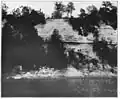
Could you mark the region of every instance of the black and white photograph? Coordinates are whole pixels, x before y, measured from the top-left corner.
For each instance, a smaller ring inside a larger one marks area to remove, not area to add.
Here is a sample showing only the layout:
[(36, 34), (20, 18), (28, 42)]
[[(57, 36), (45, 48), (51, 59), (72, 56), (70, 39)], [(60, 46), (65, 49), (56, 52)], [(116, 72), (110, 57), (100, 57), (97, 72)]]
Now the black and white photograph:
[(118, 97), (118, 33), (118, 0), (105, 1), (99, 0), (95, 1), (71, 0), (55, 0), (51, 1), (43, 0), (2, 0), (1, 3), (1, 97), (81, 97)]

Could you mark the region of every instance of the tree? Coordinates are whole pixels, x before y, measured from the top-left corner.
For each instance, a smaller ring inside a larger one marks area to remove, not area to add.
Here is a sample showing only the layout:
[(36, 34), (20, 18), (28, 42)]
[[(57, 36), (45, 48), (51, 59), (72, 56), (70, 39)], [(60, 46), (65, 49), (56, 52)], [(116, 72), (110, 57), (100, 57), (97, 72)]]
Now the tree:
[(62, 13), (61, 13), (58, 11), (54, 11), (52, 14), (52, 18), (58, 18), (56, 19), (62, 18)]
[(103, 1), (102, 4), (103, 7), (107, 8), (111, 7), (110, 8), (112, 7), (112, 3), (109, 1)]
[(14, 15), (12, 16), (19, 17), (21, 16), (21, 13), (20, 8), (16, 8), (18, 9), (13, 9), (12, 14)]
[(87, 7), (88, 14), (95, 13), (93, 12), (98, 12), (97, 8), (93, 5)]
[(65, 5), (62, 4), (62, 2), (55, 2), (55, 11), (52, 13), (52, 17), (55, 18), (62, 18), (62, 16), (65, 11)]
[(62, 69), (67, 67), (67, 59), (64, 53), (65, 49), (64, 47), (64, 43), (63, 43), (61, 35), (59, 34), (59, 30), (58, 29), (54, 29), (52, 34), (49, 40), (48, 41), (48, 45), (47, 49), (48, 47), (48, 52), (46, 58), (49, 60), (46, 60), (47, 65), (51, 67), (57, 68), (58, 69)]
[(55, 10), (58, 11), (62, 11), (62, 13), (65, 9), (63, 8), (66, 6), (61, 3), (63, 2), (56, 2), (55, 5)]
[(113, 4), (109, 1), (105, 1), (101, 4), (103, 5), (100, 7), (99, 13), (101, 17), (101, 20), (106, 24), (111, 25), (115, 30), (117, 27), (117, 7), (112, 5)]
[(106, 60), (108, 62), (106, 63), (113, 67), (116, 66), (117, 66), (117, 47), (116, 49), (115, 45), (108, 45), (107, 40), (106, 42), (103, 38), (102, 41), (97, 42), (99, 41), (95, 42), (94, 41), (93, 47), (93, 51), (95, 51), (97, 56), (99, 57), (103, 65), (103, 69), (105, 69)]
[(67, 15), (68, 18), (70, 13), (70, 16), (72, 16), (73, 9), (74, 11), (75, 9), (73, 2), (69, 2), (67, 5), (66, 9)]
[(60, 34), (59, 35), (59, 30), (58, 29), (54, 29), (53, 34), (52, 33), (50, 41), (57, 47), (63, 46), (61, 45), (62, 43), (62, 39), (61, 41), (62, 38)]
[(27, 24), (28, 23), (29, 24), (36, 25), (42, 23), (40, 24), (45, 24), (46, 23), (45, 19), (45, 15), (42, 11), (41, 13), (41, 9), (37, 11), (28, 6), (20, 6), (20, 7), (13, 10), (12, 12), (13, 16), (19, 20), (19, 22), (23, 22)]
[(99, 27), (99, 23), (100, 19), (99, 21), (98, 11), (97, 8), (93, 5), (87, 7), (88, 13), (86, 14), (84, 10), (85, 9), (81, 9), (81, 12), (80, 17), (82, 21), (83, 25), (82, 23), (83, 35), (86, 36), (87, 36), (89, 32), (93, 33), (93, 35), (97, 37), (97, 32), (98, 34), (97, 29), (98, 25)]
[(7, 13), (8, 6), (4, 3), (2, 3), (2, 20), (6, 17)]
[(82, 19), (86, 17), (87, 14), (86, 13), (84, 9), (82, 7), (80, 10), (80, 14), (79, 15), (81, 19), (82, 17)]
[(6, 15), (6, 17), (7, 23), (3, 29), (3, 32), (2, 32), (4, 40), (6, 41), (7, 37), (9, 39), (7, 40), (9, 44), (9, 40), (14, 40), (12, 41), (17, 43), (16, 44), (23, 42), (25, 43), (25, 42), (29, 43), (35, 41), (37, 41), (38, 36), (37, 33), (36, 28), (35, 30), (34, 25), (41, 23), (44, 24), (45, 22), (45, 18), (43, 13), (42, 12), (38, 12), (31, 8), (27, 6), (20, 6), (20, 7), (13, 10), (11, 14)]
[(32, 22), (33, 25), (36, 25), (42, 23), (40, 24), (45, 24), (46, 23), (45, 18), (45, 16), (43, 12), (34, 10), (33, 8), (30, 14), (30, 18)]
[(29, 16), (32, 10), (32, 8), (28, 6), (22, 6), (22, 11), (21, 12), (23, 16)]

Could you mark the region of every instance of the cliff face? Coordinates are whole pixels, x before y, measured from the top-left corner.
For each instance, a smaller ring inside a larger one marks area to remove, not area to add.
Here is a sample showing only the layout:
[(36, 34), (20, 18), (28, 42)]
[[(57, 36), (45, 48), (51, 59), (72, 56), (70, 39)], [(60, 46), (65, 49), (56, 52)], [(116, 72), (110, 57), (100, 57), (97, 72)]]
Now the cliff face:
[(52, 20), (46, 21), (48, 22), (44, 25), (38, 25), (34, 27), (38, 30), (38, 35), (45, 37), (51, 35), (52, 34), (54, 29), (60, 30), (59, 31), (59, 32), (62, 36), (67, 35), (74, 35), (78, 33), (75, 31), (73, 31), (72, 26), (71, 26), (66, 22), (62, 19), (54, 19), (56, 20)]
[[(38, 33), (38, 35), (45, 38), (49, 38), (49, 37), (53, 32), (54, 29), (58, 29), (59, 31), (59, 33), (62, 37), (65, 42), (72, 42), (87, 43), (92, 43), (95, 38), (94, 38), (92, 33), (88, 33), (90, 34), (86, 37), (79, 35), (78, 36), (78, 32), (73, 30), (72, 27), (73, 26), (71, 26), (66, 22), (62, 19), (57, 19), (53, 20), (48, 20), (46, 24), (44, 25), (40, 25), (40, 24), (34, 27), (37, 29)], [(112, 43), (115, 43), (113, 44), (117, 43), (117, 30), (114, 30), (111, 26), (105, 25), (101, 25), (99, 29), (99, 40), (100, 42), (103, 38), (104, 39), (109, 42), (112, 41)]]
[(114, 30), (111, 26), (107, 25), (101, 25), (99, 31), (99, 41), (101, 41), (103, 39), (109, 43), (112, 42), (112, 44), (117, 44), (117, 30)]
[(43, 37), (46, 38), (48, 37), (49, 39), (49, 37), (53, 32), (54, 28), (55, 29), (59, 30), (59, 33), (62, 37), (65, 42), (78, 42), (82, 43), (87, 42), (91, 42), (91, 35), (88, 40), (87, 37), (85, 37), (78, 35), (78, 32), (73, 30), (72, 27), (73, 26), (71, 26), (66, 22), (62, 19), (54, 19), (56, 20), (46, 21), (48, 22), (44, 25), (38, 25), (34, 27), (37, 29), (38, 33), (38, 35)]

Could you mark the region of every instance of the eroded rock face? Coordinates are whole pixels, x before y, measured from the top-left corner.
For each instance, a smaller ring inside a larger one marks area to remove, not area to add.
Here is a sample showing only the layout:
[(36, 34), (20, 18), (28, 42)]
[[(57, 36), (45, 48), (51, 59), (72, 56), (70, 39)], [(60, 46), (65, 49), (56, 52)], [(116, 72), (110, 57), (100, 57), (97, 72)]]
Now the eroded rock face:
[(96, 54), (97, 53), (93, 52), (93, 45), (91, 44), (82, 44), (72, 45), (66, 44), (65, 48), (66, 46), (66, 49), (71, 50), (69, 49), (74, 49), (75, 52), (79, 52), (83, 54), (84, 55), (86, 55), (92, 58), (97, 58)]
[(109, 43), (111, 42), (113, 44), (117, 44), (117, 30), (114, 30), (111, 26), (107, 25), (101, 25), (99, 31), (99, 41), (102, 41), (103, 39)]
[[(89, 35), (85, 37), (80, 35), (78, 35), (78, 32), (73, 30), (72, 27), (73, 26), (71, 26), (66, 22), (62, 19), (58, 19), (50, 21), (49, 21), (44, 25), (38, 25), (34, 27), (37, 29), (38, 33), (38, 35), (45, 38), (49, 38), (52, 33), (53, 33), (54, 29), (58, 29), (59, 31), (59, 33), (62, 37), (63, 41), (68, 42), (72, 42), (87, 43), (92, 43), (95, 39), (95, 37), (93, 37), (93, 33), (88, 33)], [(99, 38), (98, 38), (100, 42), (103, 39), (107, 41), (108, 43), (112, 42), (110, 43), (115, 44), (117, 43), (117, 30), (114, 30), (111, 26), (103, 24), (102, 23), (99, 29)]]
[(53, 33), (54, 29), (57, 29), (58, 30), (60, 35), (62, 36), (62, 40), (66, 42), (77, 42), (81, 43), (85, 42), (85, 43), (89, 42), (93, 42), (93, 35), (90, 35), (86, 37), (79, 35), (78, 36), (78, 31), (74, 31), (71, 25), (70, 25), (62, 19), (54, 19), (56, 20), (48, 21), (47, 22), (45, 25), (36, 25), (35, 28), (37, 29), (38, 33), (38, 35), (44, 38), (49, 39), (50, 35)]

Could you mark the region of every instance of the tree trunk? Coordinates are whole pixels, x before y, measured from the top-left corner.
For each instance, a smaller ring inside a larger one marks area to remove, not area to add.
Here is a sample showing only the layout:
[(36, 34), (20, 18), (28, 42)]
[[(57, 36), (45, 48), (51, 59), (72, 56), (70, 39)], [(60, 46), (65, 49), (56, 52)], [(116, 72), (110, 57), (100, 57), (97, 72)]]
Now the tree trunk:
[(72, 10), (70, 13), (70, 18), (72, 15)]
[(69, 12), (67, 12), (67, 16), (69, 19)]

